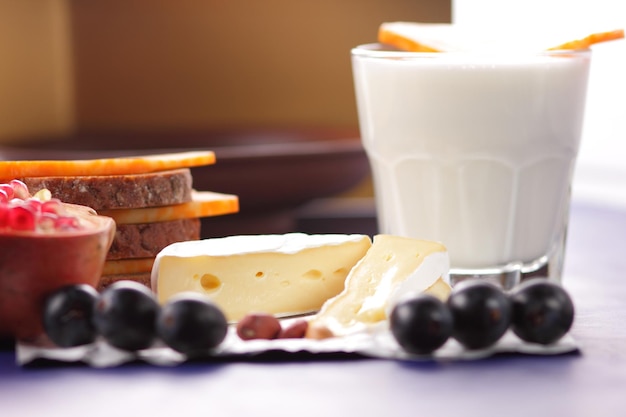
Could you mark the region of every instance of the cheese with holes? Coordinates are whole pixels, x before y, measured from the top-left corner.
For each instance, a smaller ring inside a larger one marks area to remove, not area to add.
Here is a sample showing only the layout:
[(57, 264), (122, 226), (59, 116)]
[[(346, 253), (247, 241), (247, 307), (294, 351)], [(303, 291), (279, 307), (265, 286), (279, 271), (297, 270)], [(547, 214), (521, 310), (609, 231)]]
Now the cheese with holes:
[(250, 235), (234, 236), (176, 243), (168, 246), (157, 255), (152, 270), (152, 286), (160, 302), (164, 302), (174, 295), (184, 291), (193, 291), (207, 295), (220, 307), (229, 321), (237, 321), (250, 312), (261, 312), (284, 316), (307, 313), (319, 310), (323, 303), (343, 290), (346, 277), (351, 269), (365, 254), (372, 244), (369, 236), (356, 234), (352, 235), (332, 234), (311, 235), (299, 233), (290, 233), (282, 235)]
[(449, 282), (449, 260), (446, 247), (440, 243), (389, 235), (375, 235), (373, 244), (361, 261), (352, 269), (346, 280), (345, 289), (335, 297), (329, 299), (309, 322), (308, 337), (317, 338), (344, 335), (362, 331), (374, 331), (386, 323), (391, 309), (398, 299), (412, 293), (430, 293), (442, 299), (446, 299), (451, 289)]

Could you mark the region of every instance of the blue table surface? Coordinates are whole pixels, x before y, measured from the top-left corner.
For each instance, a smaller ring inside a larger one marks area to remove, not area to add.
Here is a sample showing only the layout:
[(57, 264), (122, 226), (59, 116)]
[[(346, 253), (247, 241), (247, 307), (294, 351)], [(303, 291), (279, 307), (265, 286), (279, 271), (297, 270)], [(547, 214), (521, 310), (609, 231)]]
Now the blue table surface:
[(93, 369), (83, 366), (32, 368), (16, 367), (14, 352), (0, 352), (0, 416), (210, 416), (421, 416), (626, 416), (626, 211), (576, 202), (572, 208), (564, 284), (574, 299), (577, 311), (572, 334), (581, 347), (581, 353), (552, 357), (513, 355), (499, 356), (477, 361), (440, 363), (407, 363), (388, 360), (332, 358), (274, 361), (270, 358), (249, 362), (187, 364), (171, 368), (162, 368), (141, 364), (109, 369)]

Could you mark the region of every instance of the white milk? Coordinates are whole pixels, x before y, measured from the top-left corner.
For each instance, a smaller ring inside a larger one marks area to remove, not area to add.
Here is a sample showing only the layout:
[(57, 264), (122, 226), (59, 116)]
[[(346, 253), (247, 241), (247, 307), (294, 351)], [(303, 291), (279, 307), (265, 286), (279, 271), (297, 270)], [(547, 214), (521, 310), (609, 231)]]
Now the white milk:
[(589, 52), (568, 56), (527, 55), (518, 57), (485, 55), (476, 57), (460, 54), (420, 54), (422, 58), (404, 59), (367, 58), (353, 55), (353, 69), (362, 140), (371, 162), (381, 232), (441, 241), (448, 247), (453, 268), (488, 268), (515, 262), (529, 263), (549, 254), (564, 238), (568, 215), (570, 187), (581, 134), (589, 59)]

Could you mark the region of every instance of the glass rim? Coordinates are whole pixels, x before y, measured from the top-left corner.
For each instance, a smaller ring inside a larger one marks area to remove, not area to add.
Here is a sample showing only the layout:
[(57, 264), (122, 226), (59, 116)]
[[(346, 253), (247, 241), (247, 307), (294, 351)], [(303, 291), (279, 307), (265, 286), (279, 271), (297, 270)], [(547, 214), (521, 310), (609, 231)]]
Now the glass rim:
[(507, 50), (448, 51), (442, 52), (413, 52), (400, 50), (378, 43), (368, 43), (359, 45), (351, 49), (351, 55), (356, 57), (373, 58), (392, 58), (396, 59), (400, 58), (411, 59), (422, 58), (467, 57), (496, 57), (501, 56), (534, 57), (548, 57), (552, 56), (559, 57), (586, 57), (591, 55), (591, 49), (553, 50), (536, 51), (530, 50), (517, 50), (513, 49)]

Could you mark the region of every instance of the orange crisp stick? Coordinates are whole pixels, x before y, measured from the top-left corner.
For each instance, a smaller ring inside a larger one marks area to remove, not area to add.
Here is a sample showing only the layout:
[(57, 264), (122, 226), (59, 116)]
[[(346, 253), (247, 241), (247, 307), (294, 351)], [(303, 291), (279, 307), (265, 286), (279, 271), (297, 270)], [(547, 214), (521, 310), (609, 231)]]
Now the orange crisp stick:
[(0, 161), (0, 179), (7, 179), (29, 177), (58, 176), (112, 175), (118, 175), (139, 174), (188, 167), (208, 165), (215, 163), (215, 154), (211, 151), (190, 151), (185, 152), (127, 157), (95, 159), (89, 160), (47, 160), (25, 161)]
[(395, 32), (382, 25), (380, 25), (378, 33), (378, 41), (383, 44), (391, 45), (401, 50), (411, 52), (441, 52), (439, 49), (426, 45), (420, 41), (408, 37)]
[(441, 52), (464, 51), (474, 50), (478, 47), (482, 47), (484, 42), (491, 42), (487, 37), (488, 33), (467, 30), (462, 27), (453, 24), (439, 23), (430, 23), (404, 22), (401, 21), (397, 22), (385, 22), (380, 25), (378, 31), (378, 41), (383, 44), (392, 46), (403, 51), (412, 52)]
[(622, 29), (610, 31), (600, 32), (591, 34), (581, 39), (575, 40), (570, 41), (559, 45), (555, 47), (549, 48), (549, 50), (573, 50), (586, 49), (595, 44), (624, 38), (624, 30)]
[(132, 209), (121, 209), (99, 210), (98, 214), (113, 218), (118, 225), (125, 224), (135, 224), (159, 222), (201, 217), (209, 217), (239, 212), (238, 196), (207, 191), (198, 192), (194, 190), (192, 202), (167, 206)]
[[(381, 24), (378, 30), (378, 41), (383, 44), (392, 46), (403, 51), (412, 52), (445, 52), (458, 51), (491, 50), (507, 49), (513, 45), (513, 40), (501, 35), (497, 37), (498, 31), (492, 32), (486, 31), (482, 28), (478, 30), (473, 30), (457, 26), (453, 24), (405, 22), (387, 22)], [(624, 29), (611, 30), (613, 31), (596, 32), (582, 38), (560, 43), (553, 47), (547, 48), (550, 44), (537, 43), (538, 39), (531, 43), (529, 38), (525, 40), (529, 42), (520, 44), (523, 39), (517, 39), (517, 46), (527, 47), (538, 46), (538, 51), (545, 50), (575, 50), (586, 49), (595, 44), (624, 38)]]

